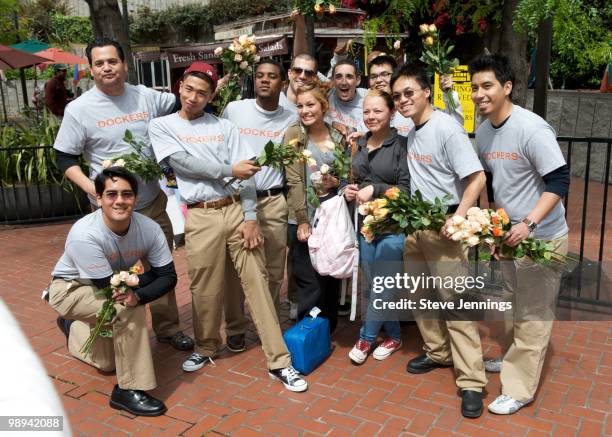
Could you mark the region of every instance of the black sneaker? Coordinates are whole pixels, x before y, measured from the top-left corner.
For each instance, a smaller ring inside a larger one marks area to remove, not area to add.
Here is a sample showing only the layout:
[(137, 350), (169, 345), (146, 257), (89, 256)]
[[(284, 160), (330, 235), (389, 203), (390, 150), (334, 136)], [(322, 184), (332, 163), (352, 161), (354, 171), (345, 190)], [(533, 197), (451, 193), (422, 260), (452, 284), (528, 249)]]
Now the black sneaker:
[(238, 335), (228, 336), (226, 342), (227, 349), (235, 353), (243, 352), (246, 348), (245, 343), (245, 334), (236, 334)]
[(302, 392), (307, 390), (308, 386), (307, 382), (302, 378), (300, 377), (298, 372), (291, 366), (280, 369), (269, 370), (269, 376), (273, 379), (277, 379), (281, 381), (285, 387), (287, 389), (293, 392)]
[(351, 309), (351, 303), (347, 301), (345, 304), (339, 304), (338, 307), (338, 316), (346, 316), (350, 315)]
[(196, 371), (200, 369), (209, 362), (214, 365), (213, 361), (210, 357), (204, 356), (194, 352), (182, 365), (182, 369), (187, 372), (191, 372)]
[(73, 320), (63, 319), (65, 318), (59, 317), (56, 320), (57, 325), (66, 338), (66, 344), (68, 344), (69, 335), (70, 331), (70, 327), (73, 322)]
[(181, 331), (179, 331), (174, 334), (175, 335), (163, 337), (158, 336), (157, 341), (161, 343), (171, 344), (176, 350), (183, 351), (192, 350), (194, 347), (194, 342), (192, 338), (186, 335)]

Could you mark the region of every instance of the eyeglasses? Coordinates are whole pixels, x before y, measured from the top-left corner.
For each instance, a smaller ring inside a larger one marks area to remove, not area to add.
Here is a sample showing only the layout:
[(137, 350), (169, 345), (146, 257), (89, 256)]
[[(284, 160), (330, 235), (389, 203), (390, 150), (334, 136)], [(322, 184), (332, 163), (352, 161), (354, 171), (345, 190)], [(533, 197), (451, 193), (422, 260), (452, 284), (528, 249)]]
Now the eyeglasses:
[(291, 70), (298, 76), (304, 73), (305, 76), (311, 78), (315, 76), (316, 75), (316, 71), (310, 69), (306, 69), (298, 67), (293, 67)]
[(378, 79), (378, 78), (385, 79), (389, 78), (392, 74), (393, 73), (386, 71), (384, 71), (378, 74), (370, 74), (369, 76), (369, 80), (374, 81)]
[(422, 88), (415, 90), (408, 88), (405, 89), (398, 93), (393, 93), (392, 98), (394, 102), (396, 102), (400, 101), (402, 96), (406, 98), (412, 98), (417, 91), (422, 90)]
[(123, 191), (106, 191), (103, 193), (103, 197), (104, 197), (108, 200), (112, 201), (116, 200), (119, 196), (126, 200), (130, 200), (134, 198), (136, 196), (135, 195), (134, 191), (130, 190), (127, 190)]

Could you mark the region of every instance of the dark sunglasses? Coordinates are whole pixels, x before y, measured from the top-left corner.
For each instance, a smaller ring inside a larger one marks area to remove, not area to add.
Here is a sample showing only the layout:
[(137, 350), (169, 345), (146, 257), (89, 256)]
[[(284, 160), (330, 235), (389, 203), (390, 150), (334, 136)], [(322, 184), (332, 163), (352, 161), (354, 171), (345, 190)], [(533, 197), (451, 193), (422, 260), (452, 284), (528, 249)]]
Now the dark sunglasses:
[(129, 200), (132, 199), (136, 196), (135, 195), (134, 191), (130, 190), (127, 190), (123, 191), (105, 191), (102, 195), (107, 199), (113, 201), (117, 199), (120, 195), (123, 199)]
[(316, 71), (308, 69), (304, 69), (299, 67), (293, 67), (291, 70), (297, 75), (301, 75), (303, 72), (306, 77), (313, 77), (316, 75)]
[(422, 88), (415, 90), (408, 88), (405, 89), (398, 93), (393, 93), (392, 98), (394, 102), (397, 102), (401, 100), (402, 95), (406, 98), (412, 98), (416, 92), (417, 91), (422, 90)]

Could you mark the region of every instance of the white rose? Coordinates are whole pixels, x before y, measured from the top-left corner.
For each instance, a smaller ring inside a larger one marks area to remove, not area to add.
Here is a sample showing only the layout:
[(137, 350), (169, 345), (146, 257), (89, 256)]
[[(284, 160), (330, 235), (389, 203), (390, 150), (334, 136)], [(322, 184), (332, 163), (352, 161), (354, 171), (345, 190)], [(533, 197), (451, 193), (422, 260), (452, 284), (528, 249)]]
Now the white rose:
[(375, 221), (375, 219), (373, 215), (367, 215), (364, 219), (363, 223), (366, 225), (367, 225)]
[(257, 63), (259, 62), (261, 58), (260, 57), (259, 55), (255, 55), (254, 58), (254, 62)]
[(457, 215), (454, 215), (451, 220), (454, 225), (461, 225), (464, 221), (465, 223), (465, 218), (461, 216)]
[(320, 171), (317, 171), (312, 173), (311, 172), (310, 179), (313, 184), (317, 184), (321, 183), (321, 176), (322, 176)]
[(133, 287), (138, 285), (139, 283), (139, 278), (138, 276), (134, 274), (130, 274), (126, 280), (126, 284), (130, 287)]
[(105, 169), (111, 166), (112, 166), (112, 161), (110, 160), (104, 160), (102, 164), (102, 167)]
[(234, 51), (235, 51), (235, 48), (233, 44), (230, 44), (228, 47), (229, 50)]
[(474, 222), (469, 222), (471, 232), (481, 232), (482, 230), (482, 226), (480, 223)]
[(369, 206), (366, 204), (362, 204), (358, 206), (358, 211), (360, 215), (367, 216), (369, 213)]
[(117, 159), (113, 164), (113, 166), (124, 167), (125, 165), (125, 161), (122, 159)]
[(248, 64), (249, 65), (247, 61), (242, 61), (239, 66), (242, 70), (246, 70), (244, 69), (248, 68)]
[(240, 53), (244, 52), (244, 48), (243, 47), (239, 45), (235, 45), (234, 48), (234, 52), (236, 53)]
[(253, 34), (251, 37), (250, 35), (247, 39), (251, 44), (255, 44), (256, 40), (256, 38)]
[(248, 40), (248, 36), (246, 35), (241, 35), (238, 40), (238, 42), (242, 45), (244, 45)]
[(313, 154), (312, 153), (310, 150), (304, 150), (303, 149), (302, 154), (306, 159), (311, 158)]
[(453, 226), (451, 225), (446, 228), (447, 233), (451, 235), (455, 233), (456, 231), (457, 233), (457, 229)]
[(223, 52), (223, 48), (221, 47), (217, 47), (214, 51), (214, 55), (216, 56), (220, 56)]
[(393, 45), (393, 46), (395, 50), (399, 50), (401, 47), (401, 42), (400, 40), (396, 40)]
[(320, 168), (320, 173), (323, 175), (325, 175), (329, 173), (330, 169), (329, 165), (325, 164), (323, 164)]
[(479, 244), (480, 240), (478, 236), (472, 236), (467, 239), (467, 244), (471, 247), (475, 246)]
[(454, 241), (460, 241), (462, 238), (462, 232), (456, 232), (450, 236), (450, 239)]
[(130, 275), (129, 272), (125, 271), (121, 271), (118, 275), (119, 280), (122, 282), (126, 282)]
[(117, 274), (113, 274), (110, 280), (110, 284), (114, 287), (116, 287), (120, 285), (121, 283), (121, 279), (119, 279), (119, 275)]
[(495, 242), (494, 238), (490, 237), (488, 237), (484, 239), (484, 242), (489, 245), (492, 246)]
[(308, 158), (307, 160), (308, 167), (312, 169), (310, 170), (316, 170), (318, 166), (317, 165), (317, 161), (313, 158)]
[(236, 54), (234, 57), (234, 61), (239, 62), (241, 62), (243, 59), (241, 55), (240, 54)]

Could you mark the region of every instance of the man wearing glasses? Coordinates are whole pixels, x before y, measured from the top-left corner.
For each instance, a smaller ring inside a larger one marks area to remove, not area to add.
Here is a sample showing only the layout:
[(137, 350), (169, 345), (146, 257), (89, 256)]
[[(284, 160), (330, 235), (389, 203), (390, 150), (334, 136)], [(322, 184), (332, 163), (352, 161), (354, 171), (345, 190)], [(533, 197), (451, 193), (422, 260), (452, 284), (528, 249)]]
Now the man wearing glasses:
[[(77, 221), (72, 227), (66, 240), (64, 253), (54, 268), (48, 296), (49, 303), (59, 314), (58, 325), (66, 337), (69, 351), (73, 356), (107, 373), (116, 369), (118, 384), (114, 387), (110, 400), (111, 407), (125, 410), (135, 415), (158, 416), (167, 411), (163, 403), (144, 392), (157, 387), (151, 352), (144, 304), (155, 300), (171, 291), (176, 284), (177, 278), (171, 254), (160, 226), (149, 218), (133, 211), (137, 200), (138, 180), (123, 167), (109, 167), (97, 175), (94, 181), (98, 210)], [(112, 275), (119, 271), (126, 271), (140, 260), (146, 260), (151, 266), (151, 270), (139, 276), (139, 285), (128, 289), (124, 294), (113, 290), (117, 315), (112, 324), (112, 338), (100, 337), (96, 339), (90, 354), (81, 352), (105, 300), (96, 294), (98, 290), (110, 286)]]
[(279, 105), (295, 114), (295, 118), (297, 118), (296, 98), (296, 93), (299, 87), (310, 84), (314, 81), (317, 76), (317, 62), (315, 58), (307, 54), (300, 54), (293, 58), (288, 74), (289, 81), (289, 85), (285, 93), (280, 93)]
[[(122, 140), (127, 129), (149, 146), (148, 125), (152, 119), (172, 112), (177, 109), (176, 97), (170, 93), (161, 93), (140, 85), (136, 86), (126, 83), (127, 69), (123, 49), (117, 41), (102, 37), (89, 44), (86, 51), (95, 86), (68, 105), (54, 144), (59, 166), (68, 178), (86, 192), (95, 208), (96, 196), (93, 180), (101, 171), (103, 161), (134, 151), (131, 145)], [(158, 341), (171, 344), (177, 350), (193, 349), (194, 341), (180, 330), (176, 294), (172, 291), (149, 305), (152, 316), (152, 324)], [(146, 182), (139, 179), (140, 194), (134, 207), (136, 211), (149, 217), (159, 224), (164, 232), (170, 249), (174, 246), (172, 225), (166, 211), (167, 198), (156, 180)], [(89, 177), (84, 174), (80, 166), (81, 154), (88, 160), (90, 171)]]
[[(411, 178), (411, 192), (421, 191), (424, 199), (430, 201), (450, 195), (449, 214), (465, 217), (467, 210), (475, 204), (486, 181), (482, 166), (462, 126), (446, 113), (434, 110), (430, 102), (432, 91), (428, 76), (423, 70), (405, 64), (392, 77), (390, 83), (396, 109), (405, 117), (411, 118), (415, 126), (407, 135), (408, 161)], [(451, 315), (444, 320), (438, 315), (431, 315), (415, 308), (414, 314), (424, 342), (425, 354), (411, 360), (406, 367), (408, 372), (418, 374), (426, 373), (437, 368), (455, 366), (456, 383), (462, 392), (461, 413), (466, 417), (475, 418), (482, 414), (482, 390), (486, 383), (481, 344), (476, 323), (471, 321), (459, 321)], [(404, 261), (406, 272), (413, 277), (467, 277), (469, 273), (467, 259), (467, 248), (449, 239), (446, 230), (450, 217), (440, 233), (432, 231), (420, 231), (406, 237), (404, 249)], [(453, 288), (441, 286), (434, 289), (421, 289), (416, 291), (417, 300), (423, 298), (445, 302), (454, 300), (459, 296)]]

